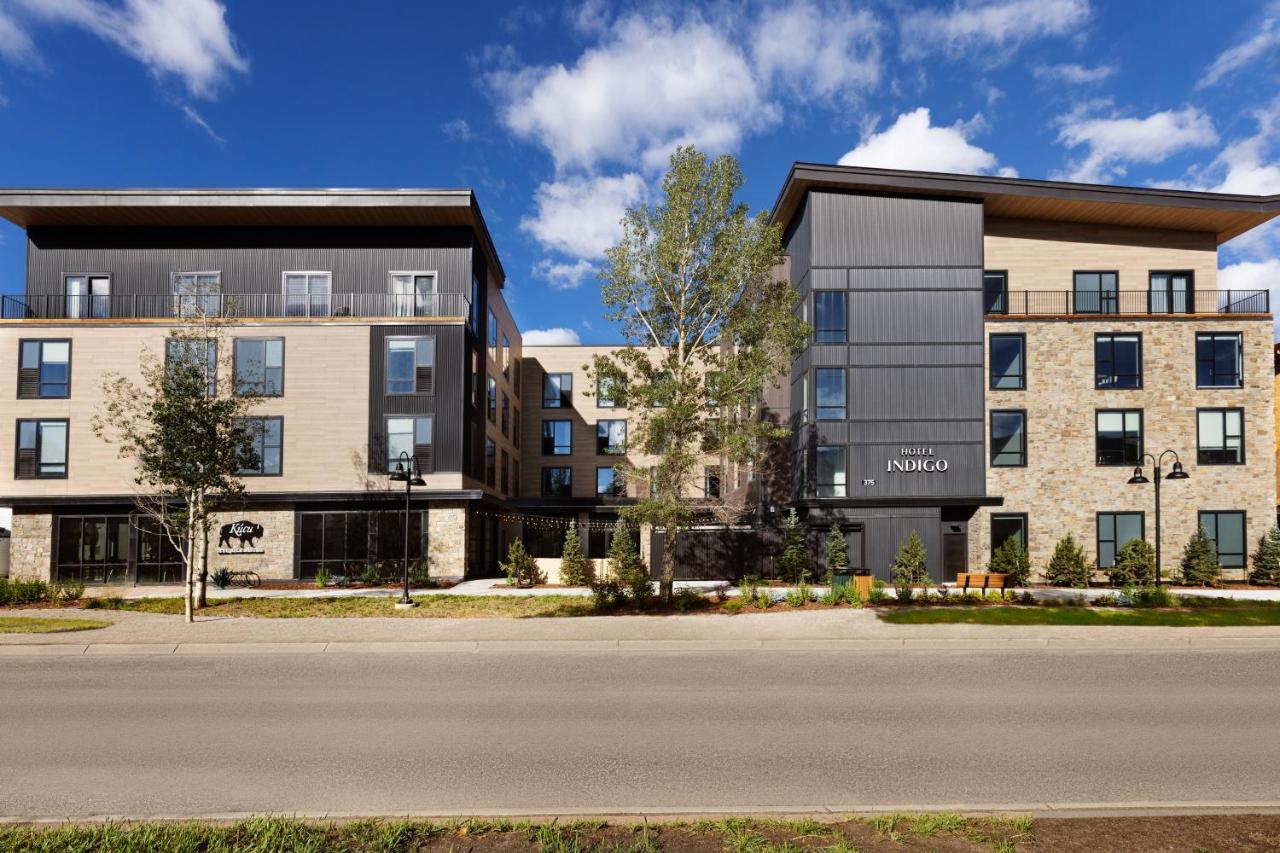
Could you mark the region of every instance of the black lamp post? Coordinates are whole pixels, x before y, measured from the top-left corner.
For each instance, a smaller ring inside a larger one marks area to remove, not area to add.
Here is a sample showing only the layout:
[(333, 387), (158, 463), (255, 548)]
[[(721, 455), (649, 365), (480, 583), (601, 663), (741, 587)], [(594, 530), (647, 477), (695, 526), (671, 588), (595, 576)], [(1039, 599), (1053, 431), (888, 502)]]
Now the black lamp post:
[(404, 548), (403, 555), (403, 595), (396, 607), (412, 607), (416, 605), (410, 597), (409, 584), (409, 528), (411, 487), (427, 485), (420, 475), (416, 460), (407, 451), (402, 451), (394, 471), (389, 474), (389, 480), (397, 482), (403, 481), (405, 485)]
[[(1162, 566), (1160, 533), (1161, 505), (1160, 498), (1161, 466), (1166, 455), (1172, 455), (1174, 462), (1171, 470), (1164, 478), (1171, 480), (1184, 480), (1189, 478), (1176, 452), (1167, 448), (1156, 457), (1149, 453), (1143, 453), (1143, 459), (1151, 459), (1153, 465), (1155, 500), (1155, 584), (1160, 585), (1162, 581), (1161, 570)], [(1127, 482), (1131, 484), (1145, 484), (1152, 482), (1144, 476), (1142, 466), (1135, 467), (1133, 475)]]

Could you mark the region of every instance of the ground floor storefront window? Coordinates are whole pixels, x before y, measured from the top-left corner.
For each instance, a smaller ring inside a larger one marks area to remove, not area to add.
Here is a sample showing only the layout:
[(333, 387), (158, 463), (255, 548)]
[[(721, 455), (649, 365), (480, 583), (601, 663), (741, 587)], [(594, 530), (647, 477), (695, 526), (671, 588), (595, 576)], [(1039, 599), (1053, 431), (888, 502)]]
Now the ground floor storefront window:
[(104, 516), (59, 516), (55, 534), (57, 542), (55, 576), (59, 581), (77, 581), (89, 584), (125, 583), (129, 580), (131, 518), (127, 515), (108, 515)]
[[(391, 564), (398, 570), (404, 555), (405, 515), (404, 511), (304, 511), (298, 515), (298, 564), (300, 578), (313, 578), (321, 567), (331, 574), (359, 578), (370, 565), (376, 570)], [(426, 550), (427, 512), (417, 509), (408, 514), (409, 558), (411, 562), (423, 560)]]

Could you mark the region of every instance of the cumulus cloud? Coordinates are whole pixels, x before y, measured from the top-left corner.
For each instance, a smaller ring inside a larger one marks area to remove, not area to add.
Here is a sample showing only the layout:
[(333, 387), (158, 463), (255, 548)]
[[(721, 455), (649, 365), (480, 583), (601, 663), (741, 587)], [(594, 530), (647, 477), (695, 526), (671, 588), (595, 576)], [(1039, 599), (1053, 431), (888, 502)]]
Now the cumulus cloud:
[(1203, 77), (1197, 82), (1196, 89), (1203, 89), (1214, 85), (1235, 72), (1264, 56), (1280, 49), (1280, 3), (1272, 3), (1268, 8), (1268, 13), (1255, 33), (1245, 40), (1229, 48), (1218, 55), (1205, 71)]
[(580, 338), (576, 331), (570, 328), (562, 327), (532, 330), (522, 333), (522, 346), (580, 345)]
[(521, 220), (520, 229), (533, 236), (543, 247), (577, 258), (597, 258), (620, 237), (622, 231), (620, 222), (626, 209), (643, 199), (645, 192), (645, 180), (637, 173), (627, 173), (617, 177), (577, 177), (540, 184), (535, 195), (535, 212)]
[(994, 173), (1005, 176), (1016, 176), (1016, 170), (1000, 166), (995, 155), (971, 143), (969, 139), (980, 125), (982, 121), (958, 122), (950, 126), (933, 126), (929, 108), (921, 107), (913, 111), (899, 115), (894, 124), (883, 131), (869, 135), (856, 147), (840, 158), (839, 165), (913, 169), (929, 171), (976, 174)]
[(573, 262), (558, 261), (548, 258), (544, 258), (534, 265), (533, 274), (537, 277), (546, 281), (553, 290), (563, 291), (576, 289), (596, 270), (588, 260), (580, 260)]
[(752, 50), (756, 71), (766, 85), (776, 82), (805, 97), (849, 96), (876, 85), (881, 76), (880, 20), (868, 10), (836, 7), (822, 8), (811, 2), (797, 2), (790, 5), (773, 6), (764, 11), (755, 27)]
[(1091, 117), (1078, 110), (1060, 118), (1059, 142), (1070, 148), (1085, 148), (1084, 156), (1072, 163), (1064, 175), (1068, 180), (1092, 183), (1104, 183), (1125, 175), (1129, 164), (1155, 164), (1188, 149), (1215, 145), (1219, 139), (1210, 116), (1195, 107), (1188, 107), (1183, 109), (1161, 111), (1142, 118), (1129, 116)]
[(1073, 63), (1037, 66), (1033, 71), (1035, 78), (1039, 80), (1058, 82), (1074, 85), (1090, 85), (1102, 82), (1114, 75), (1117, 69), (1115, 65), (1102, 65), (1091, 67)]
[(1005, 55), (1026, 42), (1038, 38), (1072, 34), (1088, 21), (1091, 11), (1088, 0), (957, 0), (949, 9), (921, 9), (903, 14), (900, 23), (901, 52), (906, 58), (918, 57), (933, 51), (940, 51), (954, 57), (978, 54), (988, 59)]

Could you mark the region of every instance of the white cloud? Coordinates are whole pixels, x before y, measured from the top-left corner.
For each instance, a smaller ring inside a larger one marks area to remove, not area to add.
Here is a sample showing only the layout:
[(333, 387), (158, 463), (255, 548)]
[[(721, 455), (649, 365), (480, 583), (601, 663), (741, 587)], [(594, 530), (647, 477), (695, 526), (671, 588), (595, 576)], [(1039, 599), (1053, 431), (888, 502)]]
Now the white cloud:
[(1272, 3), (1269, 7), (1269, 13), (1255, 33), (1244, 41), (1231, 47), (1219, 54), (1206, 70), (1203, 76), (1196, 85), (1196, 89), (1203, 89), (1214, 85), (1241, 68), (1251, 63), (1270, 52), (1280, 49), (1280, 3)]
[(615, 243), (622, 232), (620, 222), (626, 209), (642, 200), (645, 194), (645, 183), (639, 174), (628, 173), (617, 177), (571, 178), (540, 184), (535, 196), (536, 213), (521, 220), (520, 229), (532, 235), (543, 247), (578, 258), (597, 258), (603, 255), (604, 250)]
[(762, 82), (768, 84), (776, 81), (803, 97), (829, 98), (835, 96), (848, 96), (871, 87), (879, 82), (881, 70), (880, 21), (867, 9), (819, 8), (814, 2), (803, 1), (767, 8), (756, 23), (752, 51), (757, 72)]
[(180, 79), (191, 96), (211, 99), (232, 73), (246, 73), (250, 63), (240, 52), (225, 19), (226, 7), (217, 0), (126, 0), (118, 7), (99, 0), (15, 0), (16, 4), (32, 18), (46, 23), (78, 26), (115, 45), (145, 65), (155, 77), (162, 79), (171, 75)]
[(1031, 39), (1074, 34), (1088, 19), (1091, 12), (1088, 0), (956, 0), (949, 10), (925, 9), (909, 12), (902, 17), (900, 24), (901, 53), (907, 57), (917, 57), (936, 49), (953, 56), (979, 54), (987, 60), (998, 59)]
[(0, 8), (0, 57), (16, 64), (26, 64), (41, 67), (42, 63), (32, 41), (29, 36), (20, 26), (15, 18)]
[(533, 274), (547, 282), (553, 290), (562, 291), (576, 289), (590, 276), (594, 273), (595, 269), (591, 262), (584, 260), (572, 262), (559, 261), (548, 258), (544, 258), (536, 263), (533, 269)]
[(474, 134), (468, 122), (465, 119), (459, 118), (444, 123), (441, 127), (442, 132), (450, 139), (456, 141), (468, 141), (474, 138)]
[(580, 338), (576, 331), (570, 328), (562, 327), (526, 331), (522, 335), (522, 346), (580, 345)]
[(930, 171), (975, 174), (995, 173), (1014, 177), (1017, 173), (1011, 168), (1001, 168), (994, 154), (970, 143), (969, 138), (981, 125), (981, 119), (968, 122), (958, 122), (951, 126), (932, 126), (929, 108), (921, 107), (913, 111), (899, 115), (895, 123), (883, 131), (869, 135), (856, 147), (840, 158), (839, 165), (911, 169)]
[[(1272, 258), (1261, 262), (1247, 261), (1229, 265), (1219, 270), (1218, 279), (1218, 287), (1222, 290), (1268, 290), (1270, 295), (1270, 304), (1274, 313), (1280, 297), (1280, 260)], [(1280, 327), (1273, 326), (1273, 339), (1280, 338)], [(1280, 321), (1280, 314), (1275, 315)]]
[(1060, 118), (1059, 142), (1071, 148), (1086, 147), (1087, 153), (1072, 164), (1064, 174), (1069, 180), (1093, 183), (1105, 183), (1126, 174), (1128, 163), (1150, 164), (1163, 162), (1171, 156), (1187, 149), (1214, 145), (1219, 140), (1211, 118), (1197, 108), (1189, 107), (1180, 110), (1168, 110), (1154, 113), (1146, 117), (1088, 117), (1078, 110)]
[(178, 102), (177, 106), (187, 119), (196, 126), (204, 131), (216, 142), (221, 145), (225, 145), (226, 140), (215, 131), (207, 122), (200, 113), (189, 105)]
[(1073, 85), (1089, 85), (1099, 83), (1113, 76), (1117, 69), (1115, 65), (1104, 65), (1089, 67), (1073, 63), (1037, 66), (1033, 72), (1035, 79), (1060, 82)]

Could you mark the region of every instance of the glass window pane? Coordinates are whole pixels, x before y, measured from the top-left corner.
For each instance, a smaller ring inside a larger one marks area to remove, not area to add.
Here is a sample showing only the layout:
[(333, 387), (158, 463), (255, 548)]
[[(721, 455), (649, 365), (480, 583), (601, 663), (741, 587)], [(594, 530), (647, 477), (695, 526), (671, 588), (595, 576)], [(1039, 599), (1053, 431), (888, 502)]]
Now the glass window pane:
[(1217, 411), (1203, 411), (1198, 414), (1200, 442), (1201, 447), (1207, 449), (1221, 448), (1224, 444), (1223, 421), (1222, 413)]
[(992, 335), (990, 339), (990, 387), (994, 389), (1021, 389), (1025, 386), (1024, 357), (1025, 339), (1019, 335)]
[(40, 450), (40, 457), (41, 467), (61, 467), (65, 465), (66, 455), (67, 424), (59, 422), (42, 422), (41, 427)]
[(817, 291), (815, 295), (815, 341), (819, 343), (842, 343), (846, 341), (847, 331), (846, 293), (842, 291)]
[(420, 445), (430, 445), (432, 442), (433, 420), (431, 417), (420, 417), (415, 419), (415, 442)]
[(817, 411), (816, 415), (819, 420), (837, 420), (846, 418), (846, 371), (840, 368), (818, 368), (815, 372), (815, 385), (817, 397)]
[(991, 412), (991, 449), (993, 466), (1017, 466), (1025, 464), (1025, 449), (1024, 438), (1025, 416), (1020, 412)]
[(1114, 537), (1117, 550), (1123, 548), (1129, 541), (1142, 538), (1143, 533), (1142, 526), (1142, 515), (1134, 513), (1123, 513), (1114, 515), (1114, 524), (1115, 530)]

